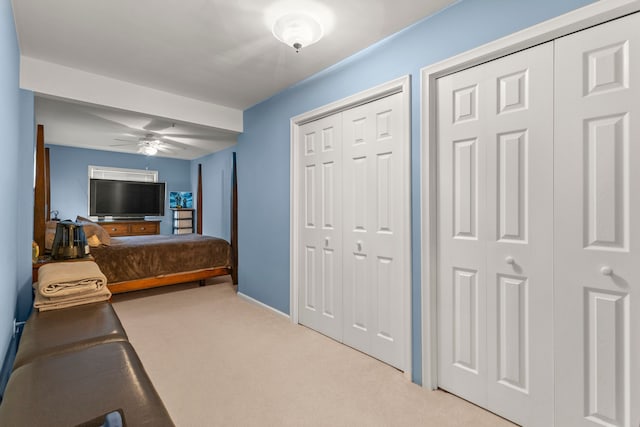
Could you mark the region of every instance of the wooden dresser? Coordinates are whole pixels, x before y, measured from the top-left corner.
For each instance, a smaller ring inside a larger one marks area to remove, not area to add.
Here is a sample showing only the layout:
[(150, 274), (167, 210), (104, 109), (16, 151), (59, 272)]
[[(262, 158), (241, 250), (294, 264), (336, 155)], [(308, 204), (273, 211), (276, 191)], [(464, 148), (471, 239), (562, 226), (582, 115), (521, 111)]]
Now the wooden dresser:
[(111, 236), (130, 236), (143, 235), (160, 234), (160, 220), (118, 220), (116, 221), (98, 221), (97, 223), (101, 225), (109, 234)]

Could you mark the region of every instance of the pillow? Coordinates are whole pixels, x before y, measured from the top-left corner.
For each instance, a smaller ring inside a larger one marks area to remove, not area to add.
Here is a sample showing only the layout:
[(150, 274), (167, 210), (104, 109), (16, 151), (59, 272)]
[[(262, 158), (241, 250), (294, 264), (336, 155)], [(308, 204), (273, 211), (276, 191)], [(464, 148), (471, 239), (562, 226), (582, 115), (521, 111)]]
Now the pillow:
[[(94, 222), (89, 219), (79, 216), (77, 216), (75, 221), (82, 225), (89, 245), (93, 247), (100, 246), (100, 244), (108, 246), (111, 244), (110, 237), (107, 231), (102, 227), (98, 224)], [(95, 236), (97, 240), (93, 238)]]
[(100, 246), (101, 243), (99, 238), (95, 235), (93, 235), (87, 238), (87, 242), (90, 247), (96, 247)]

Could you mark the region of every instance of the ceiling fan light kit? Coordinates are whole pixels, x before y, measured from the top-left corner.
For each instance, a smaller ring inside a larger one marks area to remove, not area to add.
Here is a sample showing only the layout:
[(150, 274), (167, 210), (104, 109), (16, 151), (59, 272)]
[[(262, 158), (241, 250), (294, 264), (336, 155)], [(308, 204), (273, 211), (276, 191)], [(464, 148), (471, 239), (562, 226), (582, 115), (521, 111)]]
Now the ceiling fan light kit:
[(158, 150), (158, 148), (154, 146), (149, 144), (150, 145), (144, 144), (146, 145), (141, 145), (138, 151), (142, 154), (149, 156), (152, 156), (157, 154)]
[(293, 47), (297, 52), (304, 47), (310, 46), (320, 40), (324, 33), (322, 25), (318, 21), (308, 14), (298, 12), (283, 15), (274, 21), (272, 29), (273, 35), (279, 40), (289, 46)]
[(156, 155), (158, 151), (160, 145), (160, 141), (153, 139), (142, 139), (139, 143), (139, 147), (138, 152), (145, 155), (150, 156)]

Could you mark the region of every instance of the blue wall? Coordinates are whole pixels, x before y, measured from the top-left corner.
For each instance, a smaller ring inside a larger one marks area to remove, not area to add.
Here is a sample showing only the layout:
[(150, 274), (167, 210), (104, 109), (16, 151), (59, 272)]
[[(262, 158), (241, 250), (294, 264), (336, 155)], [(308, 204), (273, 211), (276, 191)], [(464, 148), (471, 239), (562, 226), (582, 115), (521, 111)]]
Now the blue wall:
[(21, 132), (18, 165), (20, 178), (17, 184), (18, 190), (18, 204), (19, 208), (17, 226), (18, 232), (22, 237), (18, 241), (18, 292), (17, 311), (19, 320), (26, 320), (31, 310), (33, 302), (32, 285), (32, 278), (31, 243), (33, 234), (34, 170), (35, 140), (34, 93), (30, 91), (21, 90), (20, 121), (20, 128)]
[[(412, 143), (412, 311), (413, 381), (421, 382), (420, 242), (420, 108), (419, 81), (421, 68), (545, 20), (592, 2), (592, 0), (509, 0), (464, 0), (447, 9), (410, 27), (245, 111), (244, 118), (245, 129), (238, 142), (239, 229), (239, 283), (240, 291), (281, 311), (289, 313), (289, 280), (290, 258), (289, 248), (290, 210), (289, 202), (290, 118), (305, 112), (409, 73), (412, 78)], [(304, 49), (297, 60), (305, 61)], [(215, 155), (207, 161), (214, 163)]]
[(136, 169), (158, 170), (159, 174), (159, 180), (167, 183), (167, 197), (165, 207), (165, 215), (162, 219), (161, 228), (161, 234), (171, 234), (171, 219), (169, 207), (168, 192), (173, 191), (187, 191), (191, 188), (190, 175), (190, 161), (132, 154), (128, 154), (97, 150), (93, 150), (53, 145), (47, 145), (50, 149), (51, 189), (51, 210), (58, 210), (60, 219), (75, 219), (77, 215), (88, 216), (88, 165)]
[(13, 338), (13, 319), (24, 320), (29, 312), (30, 300), (18, 302), (18, 293), (23, 294), (24, 285), (30, 286), (33, 203), (33, 93), (19, 90), (19, 52), (10, 0), (0, 0), (0, 129), (2, 129), (0, 165), (0, 178), (3, 194), (3, 206), (0, 210), (0, 223), (4, 225), (3, 237), (5, 244), (0, 245), (0, 321), (0, 359), (6, 368), (11, 362), (13, 354), (8, 354), (7, 350), (11, 348), (15, 351), (15, 342)]
[(203, 234), (230, 240), (231, 204), (231, 189), (232, 157), (235, 147), (231, 147), (191, 162), (191, 175), (192, 191), (194, 195), (194, 205), (196, 202), (198, 165), (202, 164), (203, 200)]

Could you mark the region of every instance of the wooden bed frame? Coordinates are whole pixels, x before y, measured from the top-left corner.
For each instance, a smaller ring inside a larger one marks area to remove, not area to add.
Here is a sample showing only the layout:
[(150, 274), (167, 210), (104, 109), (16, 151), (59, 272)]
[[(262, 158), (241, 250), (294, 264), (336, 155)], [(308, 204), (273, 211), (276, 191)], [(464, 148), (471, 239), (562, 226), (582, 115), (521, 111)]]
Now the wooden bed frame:
[(108, 284), (109, 290), (114, 294), (163, 286), (181, 283), (194, 282), (198, 281), (201, 286), (204, 285), (204, 281), (209, 278), (219, 276), (231, 274), (232, 269), (228, 268), (212, 268), (210, 269), (187, 272), (173, 274), (120, 282)]
[[(183, 272), (109, 284), (108, 287), (112, 293), (119, 293), (175, 284), (199, 281), (200, 285), (204, 285), (206, 279), (231, 274), (234, 284), (237, 284), (237, 194), (236, 161), (234, 152), (233, 157), (232, 185), (231, 240), (232, 266), (228, 268), (211, 268), (194, 271)], [(34, 240), (43, 251), (45, 244), (45, 233), (46, 223), (50, 218), (50, 202), (49, 157), (48, 149), (44, 149), (44, 127), (40, 123), (37, 127), (36, 148), (36, 181), (34, 195)], [(202, 165), (198, 164), (197, 212), (197, 233), (202, 235)]]

